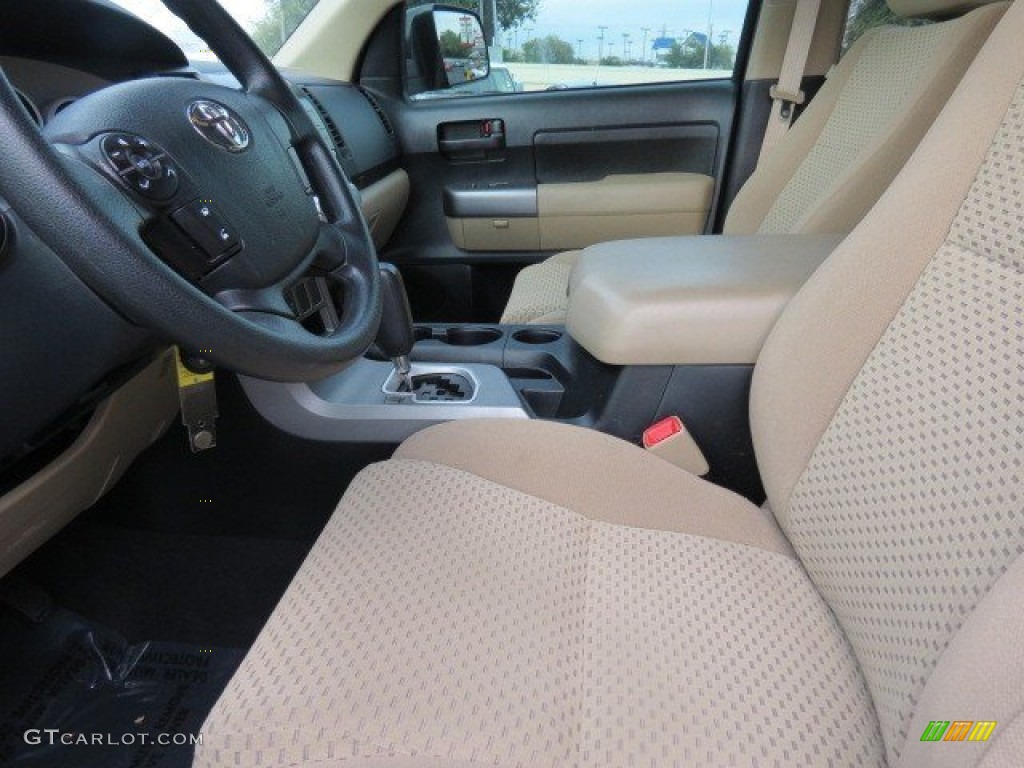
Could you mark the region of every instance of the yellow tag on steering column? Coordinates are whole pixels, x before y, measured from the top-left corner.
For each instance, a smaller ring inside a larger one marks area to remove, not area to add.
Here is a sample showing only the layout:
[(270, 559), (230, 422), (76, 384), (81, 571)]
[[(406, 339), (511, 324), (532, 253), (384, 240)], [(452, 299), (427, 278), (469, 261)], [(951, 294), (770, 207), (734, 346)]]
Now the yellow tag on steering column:
[(200, 384), (214, 381), (214, 374), (212, 371), (207, 373), (197, 373), (187, 368), (182, 361), (180, 349), (176, 357), (178, 387), (181, 389)]
[[(182, 420), (188, 431), (189, 447), (195, 454), (212, 448), (216, 445), (216, 422), (218, 412), (214, 372), (211, 366), (200, 358), (190, 358), (191, 366), (185, 363), (182, 351), (178, 349), (176, 357), (177, 377)], [(202, 369), (197, 370), (201, 364)]]

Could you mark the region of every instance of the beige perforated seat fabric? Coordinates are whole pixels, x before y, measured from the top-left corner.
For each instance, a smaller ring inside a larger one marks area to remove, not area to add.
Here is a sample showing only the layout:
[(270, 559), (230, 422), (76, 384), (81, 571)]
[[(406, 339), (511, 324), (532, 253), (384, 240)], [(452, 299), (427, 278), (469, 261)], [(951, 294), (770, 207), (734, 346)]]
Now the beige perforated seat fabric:
[[(794, 299), (770, 337), (755, 372), (750, 409), (758, 458), (773, 515), (626, 443), (578, 428), (540, 422), (481, 422), (446, 425), (422, 433), (358, 477), (205, 725), (194, 765), (340, 768), (350, 766), (891, 766), (895, 768), (1020, 766), (1024, 737), (1024, 186), (1024, 3), (1014, 5), (930, 134), (881, 202)], [(922, 741), (935, 723), (995, 723), (987, 740)]]
[[(868, 32), (852, 47), (792, 129), (758, 167), (732, 203), (724, 225), (725, 234), (786, 233), (846, 234), (852, 230), (891, 183), (936, 117), (1007, 5), (997, 2), (953, 20), (914, 28), (880, 28)], [(580, 251), (570, 251), (520, 271), (501, 321), (508, 324), (565, 323), (571, 268), (580, 258)], [(937, 10), (961, 10), (981, 3), (932, 3), (891, 2), (896, 11), (908, 16), (929, 16)], [(685, 250), (688, 239), (678, 237), (678, 247)]]
[[(205, 729), (198, 765), (317, 766), (406, 756), (461, 763), (548, 766), (686, 761), (705, 765), (704, 754), (748, 762), (752, 756), (789, 756), (803, 766), (825, 758), (881, 765), (879, 731), (867, 691), (845, 638), (777, 528), (758, 508), (616, 440), (562, 426), (538, 424), (495, 428), (484, 421), (464, 428), (446, 427), (413, 439), (391, 461), (362, 473)], [(586, 460), (575, 480), (548, 482), (552, 444)], [(761, 744), (762, 704), (775, 699), (774, 714), (793, 728), (773, 746)], [(510, 447), (515, 474), (501, 470), (494, 458)], [(607, 466), (630, 471), (631, 482), (607, 481)], [(625, 722), (637, 738), (623, 741)], [(737, 652), (722, 653), (726, 637)]]

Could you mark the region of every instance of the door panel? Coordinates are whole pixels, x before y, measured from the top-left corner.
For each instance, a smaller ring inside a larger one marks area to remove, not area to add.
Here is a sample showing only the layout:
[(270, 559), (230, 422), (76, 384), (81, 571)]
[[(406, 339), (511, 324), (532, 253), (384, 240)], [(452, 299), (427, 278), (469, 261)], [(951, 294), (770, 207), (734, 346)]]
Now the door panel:
[(607, 175), (598, 181), (559, 183), (542, 183), (538, 185), (538, 207), (540, 246), (542, 250), (582, 248), (602, 242), (635, 237), (694, 235), (702, 233), (707, 225), (714, 189), (714, 178), (708, 175), (695, 173), (636, 173)]
[[(720, 190), (737, 100), (737, 84), (732, 79), (417, 101), (393, 100), (386, 105), (400, 137), (412, 188), (406, 216), (383, 256), (425, 284), (422, 295), (431, 297), (428, 307), (413, 294), (414, 311), (421, 320), (495, 321), (516, 270), (560, 250), (608, 239), (646, 235), (697, 233), (710, 230), (708, 211), (713, 210)], [(468, 266), (472, 297), (488, 296), (486, 307), (474, 300), (467, 311), (465, 271), (450, 285), (453, 264)], [(452, 201), (468, 190), (484, 201), (478, 215), (467, 215), (465, 205), (453, 207)], [(524, 196), (535, 195), (535, 204), (524, 204)], [(456, 290), (462, 296), (438, 300)], [(486, 202), (492, 189), (494, 202)]]
[(607, 241), (627, 238), (701, 234), (705, 229), (714, 191), (714, 178), (701, 174), (673, 173), (612, 175), (590, 182), (541, 183), (533, 187), (512, 187), (498, 183), (489, 186), (447, 187), (444, 191), (444, 212), (453, 243), (462, 251), (501, 252), (532, 250), (577, 249)]

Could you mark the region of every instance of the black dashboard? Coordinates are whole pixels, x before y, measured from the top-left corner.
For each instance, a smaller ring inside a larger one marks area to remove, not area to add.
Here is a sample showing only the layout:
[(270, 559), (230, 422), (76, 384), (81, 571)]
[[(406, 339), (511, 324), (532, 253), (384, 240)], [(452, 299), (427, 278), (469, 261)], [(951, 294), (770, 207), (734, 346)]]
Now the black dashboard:
[[(145, 77), (182, 77), (207, 80), (223, 85), (238, 86), (234, 78), (220, 64), (205, 62), (190, 63), (173, 42), (138, 18), (101, 0), (40, 0), (30, 3), (18, 3), (6, 8), (0, 26), (0, 65), (23, 99), (24, 104), (41, 126), (76, 99), (114, 83)], [(323, 79), (284, 69), (284, 76), (292, 83), (325, 140), (356, 187), (364, 188), (399, 166), (399, 149), (393, 127), (371, 92), (356, 85)]]
[[(0, 346), (5, 360), (0, 366), (0, 403), (5, 413), (0, 431), (0, 469), (43, 444), (60, 427), (86, 411), (164, 344), (116, 313), (86, 287), (0, 199)], [(190, 78), (237, 86), (237, 81), (218, 63), (191, 63), (173, 42), (138, 18), (103, 0), (35, 0), (6, 3), (0, 22), (0, 66), (40, 128), (73, 102), (112, 84), (148, 77)], [(370, 92), (355, 85), (286, 71), (286, 76), (329, 147), (356, 187), (364, 190), (400, 167), (400, 151), (395, 131)]]

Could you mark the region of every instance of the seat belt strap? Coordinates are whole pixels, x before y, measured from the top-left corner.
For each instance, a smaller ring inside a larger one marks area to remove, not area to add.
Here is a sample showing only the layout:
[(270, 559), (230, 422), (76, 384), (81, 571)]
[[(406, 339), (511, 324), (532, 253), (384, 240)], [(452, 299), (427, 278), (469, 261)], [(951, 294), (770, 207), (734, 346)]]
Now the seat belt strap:
[(771, 114), (767, 125), (759, 159), (759, 164), (787, 133), (793, 120), (794, 107), (805, 102), (806, 96), (801, 87), (812, 43), (822, 0), (798, 0), (778, 82), (771, 89), (770, 93), (773, 103)]

